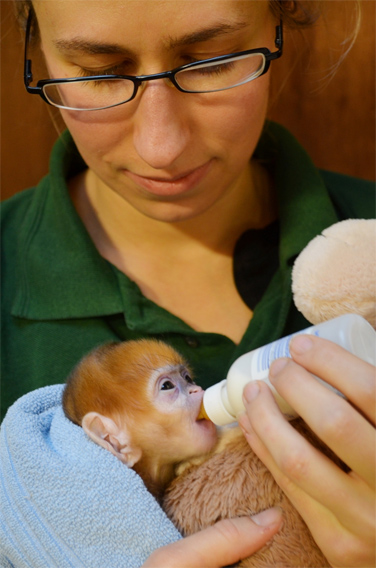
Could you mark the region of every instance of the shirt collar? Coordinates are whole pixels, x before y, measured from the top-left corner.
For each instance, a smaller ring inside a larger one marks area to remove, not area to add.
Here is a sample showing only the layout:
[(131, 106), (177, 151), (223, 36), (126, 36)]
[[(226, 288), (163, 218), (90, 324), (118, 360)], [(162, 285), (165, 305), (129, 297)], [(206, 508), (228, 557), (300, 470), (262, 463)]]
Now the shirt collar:
[(66, 180), (86, 167), (68, 131), (59, 138), (53, 149), (50, 161), (50, 173), (39, 184), (34, 193), (28, 212), (20, 229), (19, 240), (19, 254), (16, 260), (18, 273), (16, 293), (11, 315), (38, 320), (88, 317), (118, 313), (123, 310), (119, 295), (113, 294), (117, 286), (117, 280), (112, 267), (97, 251), (71, 201), (67, 189)]
[(281, 268), (291, 266), (296, 257), (308, 243), (312, 239), (327, 227), (337, 222), (338, 218), (320, 173), (305, 150), (285, 128), (278, 124), (267, 121), (264, 130), (254, 156), (270, 168), (274, 180), (277, 194), (280, 225), (280, 262)]

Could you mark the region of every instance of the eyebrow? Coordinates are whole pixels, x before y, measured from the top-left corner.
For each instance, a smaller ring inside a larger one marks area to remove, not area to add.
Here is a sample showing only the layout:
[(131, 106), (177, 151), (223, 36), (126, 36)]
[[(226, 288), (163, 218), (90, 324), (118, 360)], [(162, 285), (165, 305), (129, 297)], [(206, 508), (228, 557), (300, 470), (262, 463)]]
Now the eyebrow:
[(67, 39), (57, 39), (52, 43), (62, 52), (77, 52), (94, 55), (101, 54), (126, 54), (131, 52), (117, 44), (105, 43), (94, 41), (85, 40), (78, 37), (77, 38)]
[(249, 25), (249, 23), (240, 21), (231, 24), (225, 23), (221, 23), (215, 26), (208, 28), (196, 31), (192, 33), (183, 35), (182, 37), (174, 39), (175, 38), (170, 38), (169, 43), (169, 47), (172, 48), (184, 46), (202, 42), (215, 38), (219, 36), (231, 33), (238, 31)]
[[(132, 51), (118, 44), (108, 43), (86, 40), (79, 37), (69, 39), (58, 39), (54, 40), (54, 45), (62, 52), (78, 52), (92, 55), (105, 54), (110, 54), (133, 55)], [(237, 22), (232, 24), (225, 23), (221, 23), (212, 27), (196, 31), (192, 33), (186, 34), (178, 38), (174, 38), (170, 37), (167, 42), (168, 48), (172, 49), (184, 46), (207, 41), (216, 37), (238, 31), (249, 25), (245, 22)]]

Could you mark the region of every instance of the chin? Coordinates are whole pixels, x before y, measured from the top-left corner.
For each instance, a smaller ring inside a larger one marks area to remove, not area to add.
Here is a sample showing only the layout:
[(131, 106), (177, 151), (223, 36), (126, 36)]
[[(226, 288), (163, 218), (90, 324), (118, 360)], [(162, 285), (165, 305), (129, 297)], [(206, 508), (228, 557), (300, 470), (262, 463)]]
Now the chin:
[(203, 419), (196, 422), (199, 429), (200, 430), (197, 435), (198, 443), (198, 453), (206, 453), (212, 450), (216, 443), (217, 443), (218, 437), (217, 429), (213, 422)]
[(156, 221), (168, 223), (177, 223), (191, 220), (205, 213), (213, 207), (222, 196), (222, 192), (211, 193), (199, 191), (192, 192), (189, 196), (188, 194), (178, 196), (164, 197), (148, 196), (130, 192), (126, 192), (119, 188), (116, 192), (123, 199), (135, 210), (142, 215)]
[(210, 206), (206, 207), (198, 204), (166, 203), (154, 203), (150, 206), (140, 207), (139, 211), (147, 217), (153, 220), (172, 224), (187, 221), (196, 217), (205, 212)]

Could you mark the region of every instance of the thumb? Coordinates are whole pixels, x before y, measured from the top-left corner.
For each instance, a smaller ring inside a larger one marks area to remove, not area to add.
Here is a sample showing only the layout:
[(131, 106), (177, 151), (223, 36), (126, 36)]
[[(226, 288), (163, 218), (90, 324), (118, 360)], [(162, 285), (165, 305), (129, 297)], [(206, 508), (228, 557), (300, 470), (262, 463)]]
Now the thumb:
[(218, 568), (235, 563), (253, 554), (266, 544), (280, 528), (282, 523), (282, 511), (278, 508), (271, 508), (253, 517), (241, 517), (222, 520), (210, 527), (192, 535), (154, 551), (142, 568)]

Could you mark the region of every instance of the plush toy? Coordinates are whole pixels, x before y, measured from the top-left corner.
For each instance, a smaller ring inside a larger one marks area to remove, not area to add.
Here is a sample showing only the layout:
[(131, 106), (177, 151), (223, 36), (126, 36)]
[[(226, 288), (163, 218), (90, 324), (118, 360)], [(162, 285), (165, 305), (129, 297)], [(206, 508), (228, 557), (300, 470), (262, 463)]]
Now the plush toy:
[(346, 313), (356, 313), (367, 319), (372, 326), (376, 329), (376, 223), (375, 219), (365, 220), (359, 220), (350, 219), (335, 224), (324, 230), (322, 234), (314, 238), (299, 255), (295, 262), (292, 275), (294, 302), (296, 306), (311, 323), (316, 324)]
[[(267, 508), (278, 505), (284, 510), (284, 523), (281, 530), (265, 548), (238, 564), (244, 568), (271, 568), (312, 567), (322, 568), (330, 565), (317, 546), (303, 520), (274, 480), (270, 473), (250, 448), (238, 427), (225, 428), (220, 435), (220, 440), (214, 452), (208, 457), (184, 465), (166, 492), (163, 506), (167, 514), (182, 533), (188, 535), (208, 526), (222, 518), (255, 514)], [(357, 313), (363, 316), (375, 327), (376, 321), (376, 295), (375, 291), (376, 275), (376, 220), (347, 220), (331, 226), (309, 243), (296, 260), (293, 270), (293, 285), (294, 301), (297, 307), (309, 321), (315, 324), (345, 313)], [(346, 471), (346, 467), (309, 429), (303, 420), (299, 418), (291, 422), (307, 439)]]

